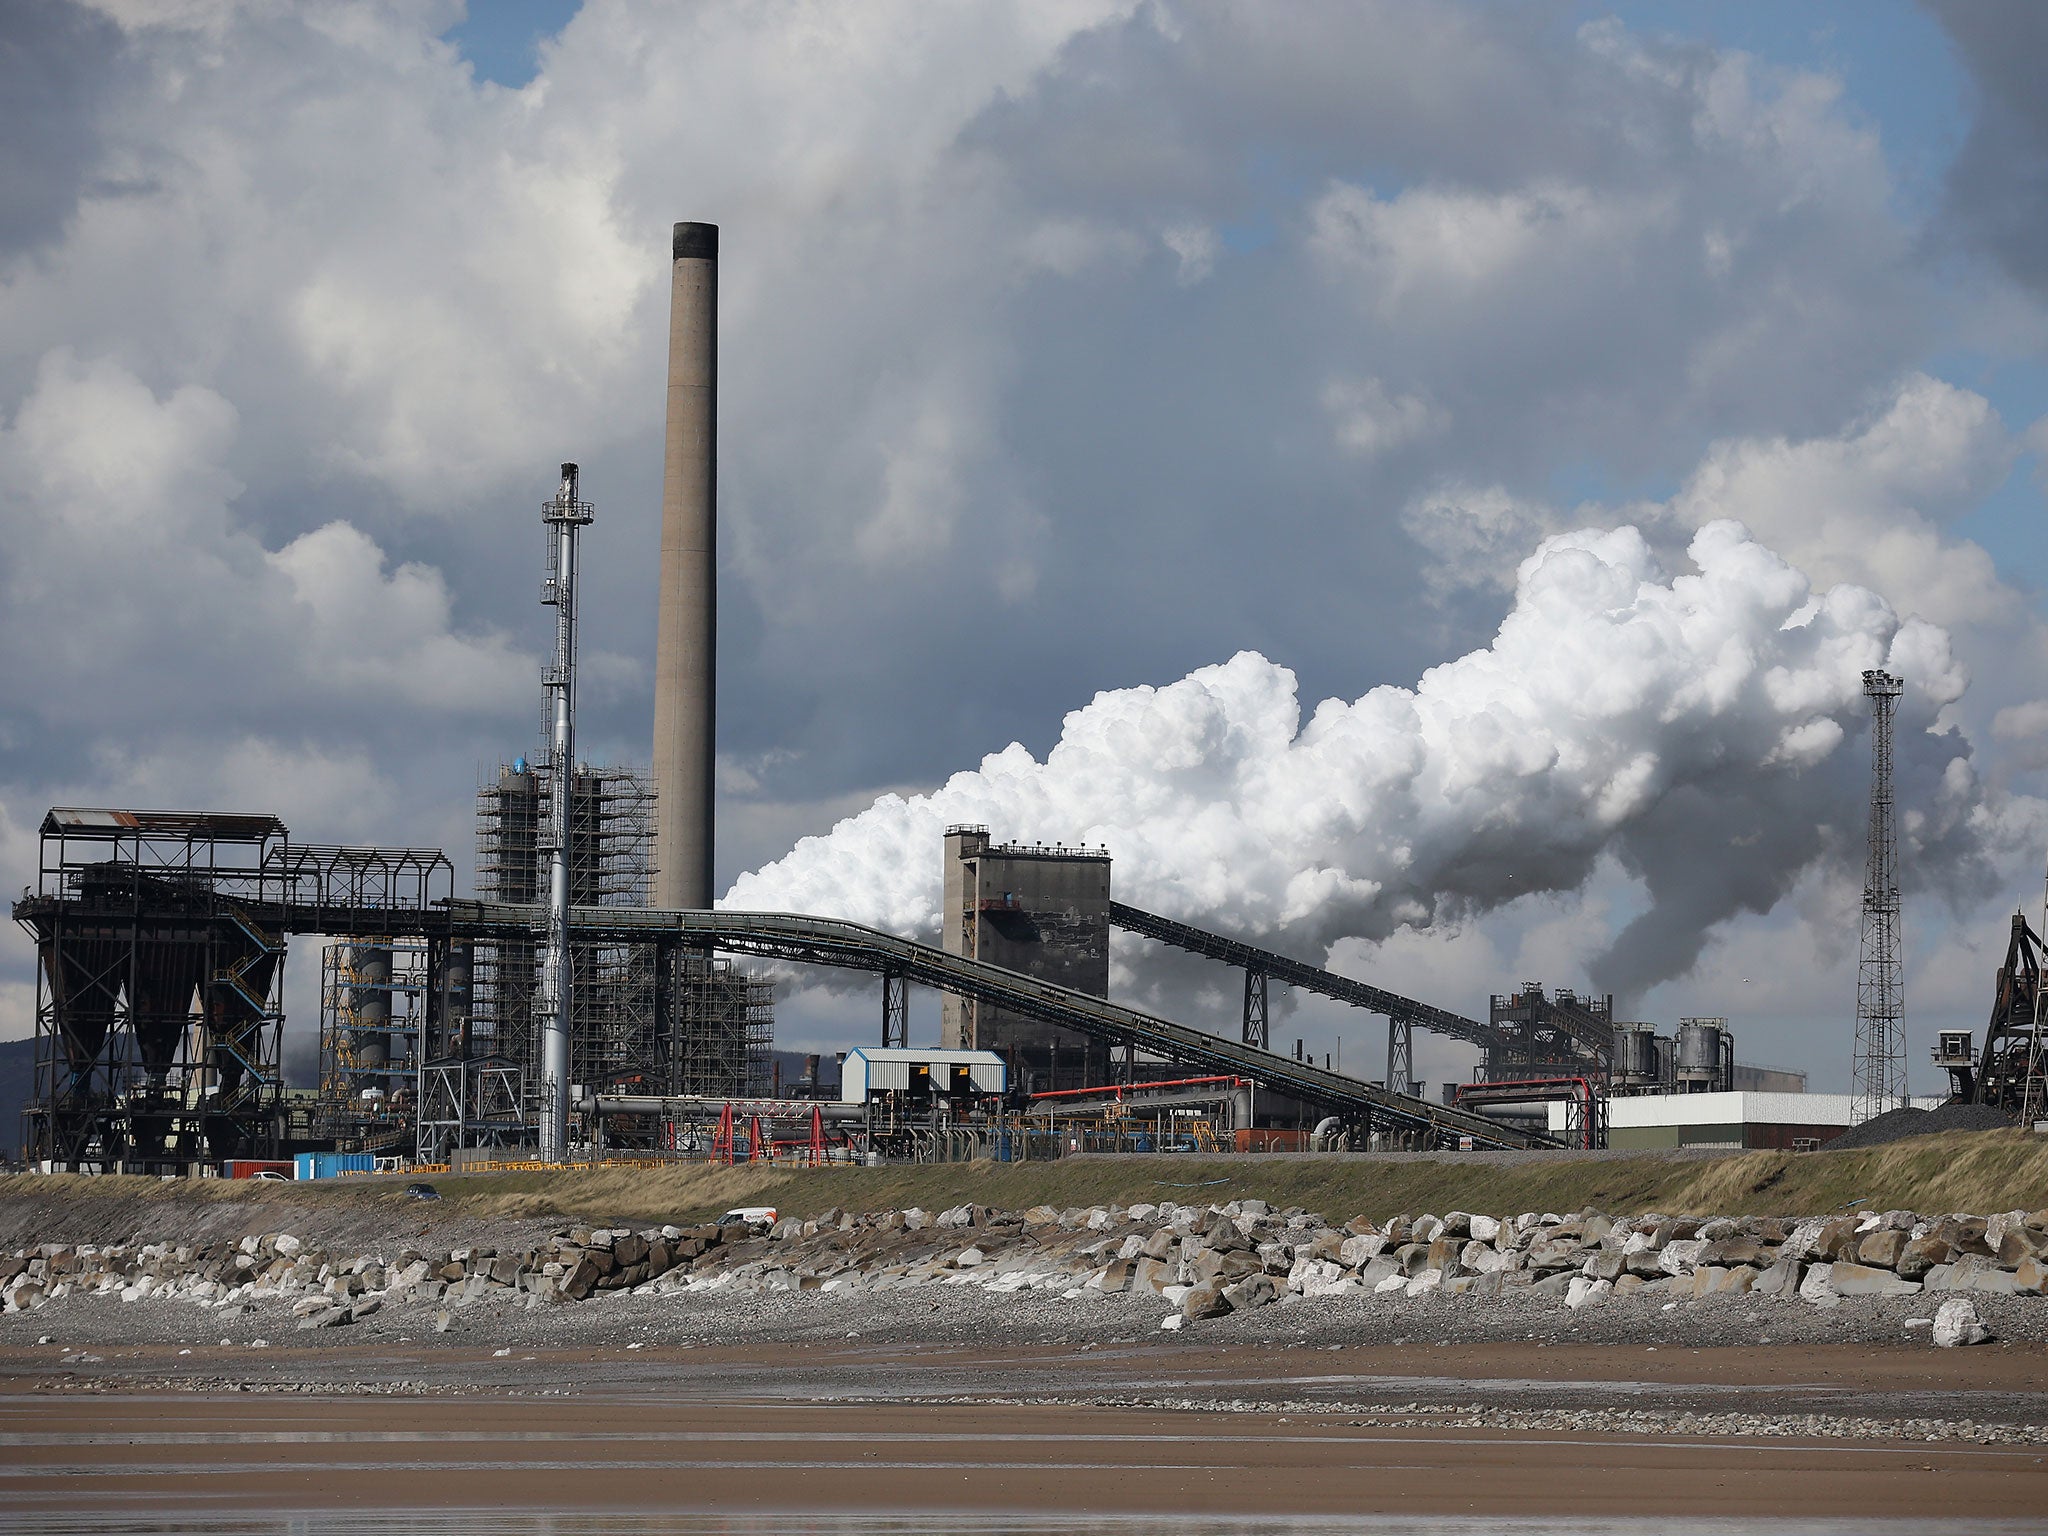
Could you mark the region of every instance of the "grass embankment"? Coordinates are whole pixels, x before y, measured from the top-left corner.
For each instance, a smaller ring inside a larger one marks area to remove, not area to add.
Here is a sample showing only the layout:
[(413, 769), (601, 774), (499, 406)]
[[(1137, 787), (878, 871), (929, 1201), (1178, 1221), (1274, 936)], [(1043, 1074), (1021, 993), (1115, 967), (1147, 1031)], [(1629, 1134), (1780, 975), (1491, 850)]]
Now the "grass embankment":
[[(816, 1214), (832, 1207), (875, 1211), (917, 1205), (934, 1210), (969, 1200), (1005, 1209), (1170, 1199), (1193, 1204), (1251, 1196), (1341, 1219), (1457, 1209), (1506, 1214), (1527, 1210), (1793, 1215), (1825, 1212), (1858, 1200), (1874, 1208), (1985, 1212), (2048, 1207), (2048, 1141), (2013, 1131), (1917, 1137), (1889, 1145), (1839, 1153), (1753, 1153), (1717, 1159), (1544, 1157), (1506, 1166), (1469, 1158), (1418, 1161), (1324, 1158), (1083, 1157), (1046, 1163), (926, 1165), (811, 1170), (697, 1165), (439, 1176), (443, 1217), (641, 1222), (700, 1219), (738, 1204), (772, 1204), (789, 1214)], [(352, 1179), (316, 1184), (21, 1177), (0, 1180), (0, 1199), (274, 1204), (280, 1226), (301, 1212), (400, 1205), (404, 1180)]]

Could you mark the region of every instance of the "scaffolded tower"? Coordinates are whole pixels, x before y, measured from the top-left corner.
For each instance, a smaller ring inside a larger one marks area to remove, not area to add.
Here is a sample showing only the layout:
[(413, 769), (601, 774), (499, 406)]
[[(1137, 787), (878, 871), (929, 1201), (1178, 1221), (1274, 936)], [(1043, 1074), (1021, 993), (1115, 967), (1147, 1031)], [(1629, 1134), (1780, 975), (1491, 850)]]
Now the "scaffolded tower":
[[(577, 945), (573, 952), (574, 1027), (570, 1038), (569, 1081), (593, 1088), (646, 1071), (659, 1055), (654, 1016), (654, 959), (648, 945)], [(584, 764), (572, 775), (567, 824), (570, 903), (577, 906), (641, 906), (646, 898), (652, 795), (644, 780), (622, 769)], [(527, 905), (540, 902), (546, 867), (541, 847), (553, 796), (551, 779), (521, 759), (500, 769), (495, 781), (477, 792), (478, 894), (488, 900)], [(478, 1052), (505, 1057), (537, 1076), (540, 1048), (538, 1014), (540, 950), (532, 941), (482, 943), (476, 949), (472, 1022)]]
[(1907, 1091), (1900, 939), (1900, 903), (1893, 793), (1893, 720), (1902, 680), (1878, 669), (1863, 673), (1864, 692), (1872, 701), (1872, 783), (1869, 818), (1868, 860), (1862, 904), (1862, 925), (1853, 1070), (1852, 1117), (1858, 1123), (1907, 1104)]
[(431, 947), (422, 940), (383, 937), (330, 943), (323, 952), (319, 1054), (319, 1085), (314, 1134), (333, 1138), (339, 1151), (394, 1151), (414, 1135), (413, 1115), (430, 986)]
[(669, 1094), (715, 1096), (758, 1092), (765, 1083), (773, 1030), (773, 984), (753, 977), (722, 959), (708, 959), (700, 953), (678, 947), (665, 958), (665, 990), (659, 1078)]

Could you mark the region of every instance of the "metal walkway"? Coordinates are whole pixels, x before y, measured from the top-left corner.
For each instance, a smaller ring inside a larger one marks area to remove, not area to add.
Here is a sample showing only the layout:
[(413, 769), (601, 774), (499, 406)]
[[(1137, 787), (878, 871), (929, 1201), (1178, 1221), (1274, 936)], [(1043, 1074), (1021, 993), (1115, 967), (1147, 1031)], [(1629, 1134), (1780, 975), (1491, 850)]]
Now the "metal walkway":
[[(1184, 1064), (1253, 1078), (1260, 1086), (1375, 1126), (1422, 1132), (1452, 1146), (1465, 1136), (1478, 1148), (1556, 1147), (1557, 1142), (1480, 1116), (1373, 1086), (1357, 1079), (1114, 1004), (1103, 999), (853, 923), (801, 915), (608, 907), (574, 907), (571, 928), (589, 940), (650, 941), (659, 936), (729, 952), (878, 973), (984, 1000), (1013, 1012), (1121, 1045), (1127, 1044)], [(478, 937), (530, 933), (539, 919), (540, 908), (457, 899), (444, 904), (452, 932)], [(1408, 1007), (1421, 1007), (1389, 994), (1378, 994)]]

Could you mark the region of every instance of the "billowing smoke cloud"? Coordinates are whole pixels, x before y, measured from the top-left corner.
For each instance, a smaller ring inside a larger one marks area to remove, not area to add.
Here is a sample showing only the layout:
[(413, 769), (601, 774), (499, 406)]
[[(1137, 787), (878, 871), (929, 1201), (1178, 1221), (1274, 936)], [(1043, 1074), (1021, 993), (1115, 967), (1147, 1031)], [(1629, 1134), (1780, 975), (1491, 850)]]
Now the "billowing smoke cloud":
[(1520, 567), (1514, 604), (1490, 645), (1427, 672), (1414, 688), (1379, 686), (1356, 701), (1324, 700), (1304, 723), (1293, 673), (1249, 651), (1167, 686), (1108, 691), (1066, 717), (1061, 738), (1042, 763), (1016, 743), (928, 795), (889, 796), (733, 885), (727, 907), (825, 913), (928, 939), (939, 929), (941, 834), (949, 823), (987, 823), (1000, 839), (1109, 845), (1120, 899), (1221, 930), (1318, 953), (1345, 936), (1372, 940), (1491, 909), (1532, 893), (1576, 889), (1609, 854), (1641, 881), (1647, 907), (1592, 968), (1596, 981), (1624, 992), (1685, 972), (1717, 923), (1742, 911), (1767, 911), (1817, 858), (1861, 853), (1863, 764), (1861, 672), (1886, 665), (1909, 679), (1900, 721), (1902, 771), (1930, 786), (1905, 824), (1910, 854), (1962, 865), (1974, 857), (1971, 815), (1979, 795), (1963, 740), (1930, 728), (1966, 685), (1941, 629), (1899, 618), (1874, 592), (1844, 584), (1823, 592), (1733, 521), (1699, 529), (1684, 573), (1667, 576), (1635, 527), (1552, 536)]

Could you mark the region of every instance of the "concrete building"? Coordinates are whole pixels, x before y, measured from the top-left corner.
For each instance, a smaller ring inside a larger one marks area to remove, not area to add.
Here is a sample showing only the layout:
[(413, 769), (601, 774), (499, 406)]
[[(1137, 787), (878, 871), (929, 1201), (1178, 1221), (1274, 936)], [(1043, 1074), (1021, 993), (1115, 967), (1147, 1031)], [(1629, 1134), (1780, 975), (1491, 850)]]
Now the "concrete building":
[[(1049, 845), (996, 845), (985, 826), (955, 826), (945, 836), (942, 942), (948, 952), (981, 960), (1097, 996), (1108, 996), (1111, 858), (1106, 850)], [(994, 1050), (1010, 1062), (1013, 1083), (1029, 1092), (1097, 1085), (1111, 1080), (1109, 1044), (948, 992), (943, 998), (941, 1043), (945, 1048)]]

